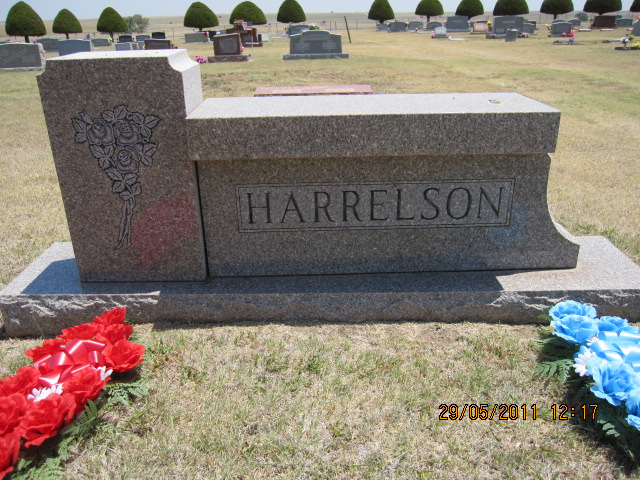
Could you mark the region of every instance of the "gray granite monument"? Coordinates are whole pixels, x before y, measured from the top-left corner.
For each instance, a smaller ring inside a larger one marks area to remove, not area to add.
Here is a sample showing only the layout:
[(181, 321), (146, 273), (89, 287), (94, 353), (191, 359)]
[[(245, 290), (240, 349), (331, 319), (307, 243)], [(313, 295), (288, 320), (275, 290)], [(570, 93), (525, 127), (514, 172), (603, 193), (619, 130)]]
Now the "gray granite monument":
[(213, 45), (214, 55), (208, 57), (208, 62), (212, 63), (221, 62), (234, 62), (249, 61), (249, 56), (242, 53), (241, 34), (235, 33), (234, 34), (216, 35), (213, 39)]
[(389, 22), (389, 27), (388, 31), (389, 33), (400, 32), (406, 32), (407, 30), (407, 23), (399, 21), (391, 21), (393, 22)]
[(640, 20), (634, 23), (632, 29), (632, 35), (636, 36), (640, 36)]
[(94, 47), (107, 47), (111, 46), (111, 43), (108, 38), (92, 38), (91, 41)]
[(424, 29), (424, 23), (419, 21), (411, 21), (410, 23), (409, 21), (408, 29), (411, 31), (420, 30)]
[(546, 196), (551, 157), (557, 142), (560, 111), (515, 93), (367, 95), (218, 98), (203, 99), (198, 65), (183, 50), (81, 53), (52, 59), (38, 82), (72, 242), (55, 244), (0, 293), (0, 311), (8, 335), (50, 335), (114, 306), (127, 305), (129, 315), (139, 321), (386, 321), (390, 320), (532, 322), (563, 298), (597, 304), (600, 311), (634, 320), (640, 317), (640, 268), (602, 237), (571, 237), (550, 218)]
[(203, 280), (206, 276), (194, 165), (174, 160), (187, 155), (185, 118), (201, 101), (199, 66), (187, 57), (186, 49), (128, 52), (111, 51), (70, 55), (49, 60), (47, 70), (38, 79), (53, 154), (81, 281), (91, 282), (190, 280)]
[(74, 54), (74, 53), (89, 52), (93, 51), (93, 43), (89, 40), (81, 40), (72, 39), (68, 40), (59, 40), (59, 55), (62, 56)]
[(524, 17), (518, 16), (499, 16), (494, 18), (493, 27), (493, 33), (499, 35), (505, 35), (508, 30), (516, 30), (519, 32), (523, 32)]
[(434, 31), (435, 29), (436, 28), (441, 27), (444, 25), (440, 22), (432, 21), (434, 22), (428, 22), (427, 25), (426, 30), (429, 31)]
[(132, 43), (134, 40), (132, 35), (128, 34), (123, 34), (125, 35), (119, 35), (117, 44), (118, 43)]
[(55, 38), (41, 38), (36, 40), (38, 44), (39, 43), (42, 44), (45, 51), (46, 52), (54, 51), (58, 51), (59, 47), (59, 39)]
[(32, 44), (26, 43), (4, 43), (0, 45), (0, 70), (11, 70), (15, 71), (28, 70), (41, 70), (45, 68), (45, 58), (43, 46), (39, 43)]
[(172, 48), (171, 39), (153, 39), (151, 38), (144, 41), (144, 45), (146, 50), (163, 50)]
[(470, 30), (469, 25), (468, 16), (452, 16), (448, 17), (445, 25), (447, 29), (447, 31), (452, 32), (467, 32)]
[(185, 34), (184, 39), (185, 37), (185, 43), (205, 43), (209, 42), (209, 38), (207, 33), (205, 32), (197, 32), (195, 33), (189, 33)]
[(567, 36), (571, 33), (573, 26), (570, 22), (558, 22), (552, 24), (551, 33), (548, 35), (551, 37), (563, 37)]
[(432, 38), (437, 39), (446, 39), (449, 37), (447, 33), (447, 29), (444, 27), (436, 27), (432, 35)]
[(314, 59), (337, 59), (348, 58), (350, 54), (342, 52), (342, 43), (340, 34), (334, 34), (325, 30), (308, 30), (296, 35), (289, 36), (290, 42), (290, 53), (283, 55), (283, 60)]

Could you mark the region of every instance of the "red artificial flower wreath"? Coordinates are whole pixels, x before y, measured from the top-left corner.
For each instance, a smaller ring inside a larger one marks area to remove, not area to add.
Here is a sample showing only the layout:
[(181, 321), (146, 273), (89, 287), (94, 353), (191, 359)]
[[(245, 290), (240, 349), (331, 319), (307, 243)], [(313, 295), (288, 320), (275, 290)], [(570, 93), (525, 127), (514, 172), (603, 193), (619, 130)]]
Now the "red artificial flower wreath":
[(89, 400), (95, 400), (110, 378), (112, 372), (124, 372), (132, 369), (143, 361), (144, 346), (128, 341), (134, 327), (124, 323), (126, 307), (111, 310), (96, 318), (92, 322), (65, 329), (57, 338), (44, 341), (41, 346), (29, 350), (25, 353), (33, 362), (33, 367), (21, 367), (14, 376), (0, 379), (0, 480), (8, 473), (12, 471), (21, 447), (39, 446), (47, 439), (56, 435), (59, 429), (68, 424), (84, 407)]

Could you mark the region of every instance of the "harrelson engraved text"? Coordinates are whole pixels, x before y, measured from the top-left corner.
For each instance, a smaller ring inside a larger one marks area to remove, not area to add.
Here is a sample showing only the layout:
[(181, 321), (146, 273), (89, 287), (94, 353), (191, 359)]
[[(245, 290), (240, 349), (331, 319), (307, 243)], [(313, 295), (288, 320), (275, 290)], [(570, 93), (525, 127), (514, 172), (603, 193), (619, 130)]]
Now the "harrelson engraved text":
[(377, 229), (452, 227), (509, 226), (515, 183), (513, 179), (486, 180), (444, 180), (417, 182), (364, 183), (280, 184), (236, 185), (236, 198), (239, 228), (241, 232), (309, 230)]

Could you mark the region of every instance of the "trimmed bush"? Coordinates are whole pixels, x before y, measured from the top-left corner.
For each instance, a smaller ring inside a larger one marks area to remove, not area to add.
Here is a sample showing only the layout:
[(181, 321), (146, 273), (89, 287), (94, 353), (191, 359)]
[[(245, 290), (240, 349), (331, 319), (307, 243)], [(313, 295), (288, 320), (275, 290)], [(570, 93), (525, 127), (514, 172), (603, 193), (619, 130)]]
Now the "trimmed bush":
[(6, 18), (5, 29), (8, 36), (24, 36), (25, 43), (29, 43), (29, 36), (42, 36), (47, 34), (46, 28), (41, 18), (29, 5), (21, 1), (11, 7)]
[(392, 8), (387, 0), (374, 0), (369, 11), (368, 15), (368, 19), (378, 21), (379, 23), (383, 23), (387, 20), (393, 19), (395, 18), (395, 14)]
[(630, 8), (629, 9), (630, 12), (640, 12), (640, 0), (634, 0)]
[(439, 0), (422, 0), (417, 6), (415, 12), (416, 15), (425, 16), (427, 17), (427, 22), (429, 22), (432, 16), (436, 16), (443, 15), (444, 12), (443, 7)]
[(277, 17), (277, 21), (283, 23), (298, 23), (306, 21), (306, 17), (305, 13), (302, 8), (296, 0), (285, 0), (281, 5), (278, 12)]
[(263, 25), (267, 23), (267, 20), (265, 15), (260, 8), (250, 1), (244, 1), (237, 5), (233, 10), (230, 16), (230, 23), (233, 23), (237, 20), (241, 20), (252, 23), (254, 25)]
[(571, 12), (575, 9), (571, 0), (544, 0), (540, 8), (541, 13), (553, 15), (554, 20), (561, 14), (566, 14)]
[(462, 0), (458, 6), (456, 10), (455, 15), (460, 16), (466, 16), (470, 19), (475, 16), (482, 15), (484, 14), (484, 6), (480, 0)]
[(575, 14), (575, 18), (579, 19), (581, 21), (588, 21), (589, 19), (589, 17), (587, 13), (583, 12), (579, 12)]
[(83, 31), (82, 27), (78, 19), (72, 12), (67, 9), (61, 9), (53, 21), (52, 30), (55, 33), (61, 34), (65, 34), (67, 39), (69, 39), (69, 33), (82, 33)]
[(521, 15), (529, 13), (529, 9), (527, 4), (525, 0), (498, 0), (494, 7), (493, 14), (494, 16), (517, 15)]
[(211, 9), (201, 2), (193, 2), (190, 6), (185, 14), (183, 24), (185, 27), (198, 28), (200, 32), (205, 28), (214, 27), (219, 25), (219, 21), (215, 13)]
[(111, 7), (106, 7), (103, 11), (100, 16), (97, 23), (97, 28), (98, 32), (107, 33), (113, 40), (114, 32), (124, 32), (128, 31), (128, 25), (116, 10)]
[(614, 12), (622, 10), (622, 5), (621, 0), (587, 0), (584, 6), (583, 11), (591, 13), (596, 13), (600, 15), (604, 15), (605, 13)]

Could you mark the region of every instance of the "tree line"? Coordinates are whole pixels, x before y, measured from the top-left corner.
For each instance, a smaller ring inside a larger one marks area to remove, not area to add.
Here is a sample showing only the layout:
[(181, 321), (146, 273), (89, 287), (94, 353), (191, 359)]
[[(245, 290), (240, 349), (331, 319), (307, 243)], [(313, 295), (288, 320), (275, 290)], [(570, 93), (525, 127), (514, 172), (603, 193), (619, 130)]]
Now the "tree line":
[[(24, 36), (25, 42), (29, 43), (29, 36), (42, 36), (47, 34), (46, 28), (40, 16), (23, 0), (10, 7), (5, 24), (7, 36)], [(114, 34), (123, 32), (142, 33), (148, 28), (149, 20), (138, 14), (123, 18), (114, 8), (108, 7), (102, 11), (97, 23), (97, 31), (108, 34), (112, 39)], [(208, 6), (201, 2), (193, 2), (184, 15), (184, 27), (203, 29), (218, 26), (219, 21), (216, 15)], [(255, 25), (267, 24), (266, 16), (259, 7), (250, 1), (243, 1), (236, 6), (230, 15), (229, 22), (250, 22)], [(70, 33), (82, 33), (82, 26), (73, 13), (67, 9), (62, 9), (54, 19), (52, 27), (53, 33), (64, 34), (68, 40)], [(305, 12), (296, 0), (284, 0), (279, 9), (276, 21), (283, 23), (298, 23), (306, 21)], [(493, 10), (493, 16), (528, 14), (529, 10), (526, 0), (497, 0)], [(583, 10), (590, 13), (602, 14), (622, 10), (621, 0), (586, 0)], [(396, 17), (388, 0), (374, 0), (368, 14), (368, 18), (382, 23)], [(573, 12), (574, 8), (572, 0), (544, 0), (539, 12), (553, 15), (555, 19), (558, 15)], [(439, 0), (420, 0), (414, 14), (427, 17), (428, 22), (432, 16), (444, 15), (444, 10)], [(471, 18), (485, 13), (481, 0), (461, 0), (454, 14)], [(634, 0), (630, 8), (631, 12), (640, 12), (640, 0)]]

